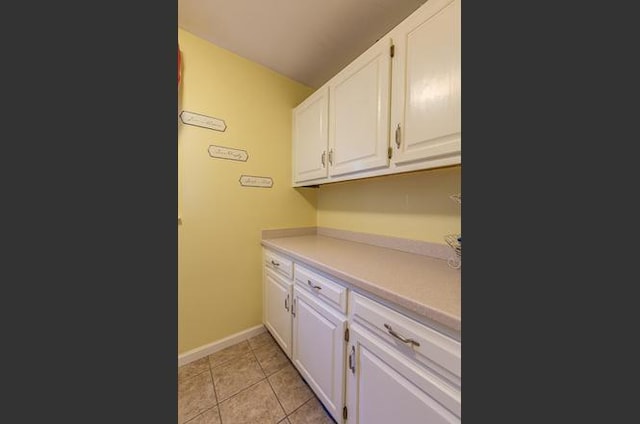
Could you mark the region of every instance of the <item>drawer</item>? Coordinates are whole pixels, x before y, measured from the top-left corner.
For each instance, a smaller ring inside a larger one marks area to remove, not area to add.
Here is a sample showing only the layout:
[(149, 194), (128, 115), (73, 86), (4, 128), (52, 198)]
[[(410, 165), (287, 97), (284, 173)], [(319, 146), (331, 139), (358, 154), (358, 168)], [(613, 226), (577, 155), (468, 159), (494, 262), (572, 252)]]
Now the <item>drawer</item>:
[(273, 251), (265, 249), (264, 252), (264, 261), (266, 267), (274, 270), (289, 279), (292, 279), (293, 273), (293, 262), (288, 258)]
[(321, 300), (345, 314), (347, 311), (347, 289), (343, 286), (297, 263), (296, 262), (294, 271), (295, 279), (295, 285), (303, 288), (317, 298)]
[(350, 295), (349, 303), (350, 307), (349, 316), (350, 320), (359, 324), (368, 330), (396, 348), (402, 355), (427, 367), (456, 385), (460, 387), (461, 379), (461, 343), (406, 316), (377, 302), (352, 291)]

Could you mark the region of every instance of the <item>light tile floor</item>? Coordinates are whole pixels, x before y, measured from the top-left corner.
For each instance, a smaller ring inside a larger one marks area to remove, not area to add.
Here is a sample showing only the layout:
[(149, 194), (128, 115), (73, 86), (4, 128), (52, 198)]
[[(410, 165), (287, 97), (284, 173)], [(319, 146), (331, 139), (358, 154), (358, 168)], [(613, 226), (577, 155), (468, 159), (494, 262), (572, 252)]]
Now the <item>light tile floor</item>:
[(259, 335), (178, 368), (178, 424), (335, 424), (303, 379), (269, 333), (265, 332)]

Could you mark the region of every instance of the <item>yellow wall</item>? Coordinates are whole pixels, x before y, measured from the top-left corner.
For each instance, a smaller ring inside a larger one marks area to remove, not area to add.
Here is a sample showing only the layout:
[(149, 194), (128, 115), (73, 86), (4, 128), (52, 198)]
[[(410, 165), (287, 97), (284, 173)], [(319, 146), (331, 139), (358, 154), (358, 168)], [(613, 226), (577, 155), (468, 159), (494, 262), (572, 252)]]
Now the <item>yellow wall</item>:
[[(260, 231), (264, 229), (316, 225), (316, 190), (291, 188), (291, 110), (313, 91), (313, 90), (201, 39), (179, 28), (178, 37), (183, 63), (178, 110), (185, 110), (223, 119), (228, 127), (224, 133), (178, 123), (179, 214), (183, 223), (179, 228), (178, 325), (178, 352), (182, 353), (218, 340), (261, 323), (262, 304)], [(246, 163), (210, 158), (207, 149), (211, 144), (246, 150), (250, 156)], [(241, 187), (238, 181), (241, 174), (272, 177), (275, 185), (270, 189)]]
[(323, 185), (318, 188), (317, 199), (317, 225), (326, 227), (398, 237), (444, 244), (443, 235), (461, 233), (461, 207), (448, 197), (461, 192), (461, 166), (395, 175)]
[[(179, 172), (178, 213), (183, 223), (178, 229), (179, 257), (178, 293), (178, 354), (200, 347), (260, 324), (262, 311), (262, 281), (260, 235), (262, 229), (307, 226), (320, 226), (442, 243), (444, 234), (461, 233), (461, 207), (448, 197), (461, 192), (461, 167), (454, 167), (323, 185), (316, 189), (291, 189), (291, 110), (314, 90), (220, 48), (178, 28), (178, 37), (183, 60), (182, 83), (178, 93), (178, 112), (185, 110), (223, 119), (228, 124), (225, 133), (178, 123), (178, 168)], [(245, 150), (250, 154), (247, 163), (211, 158), (206, 151), (211, 144)], [(274, 185), (271, 189), (241, 187), (238, 181), (241, 174), (273, 177)]]

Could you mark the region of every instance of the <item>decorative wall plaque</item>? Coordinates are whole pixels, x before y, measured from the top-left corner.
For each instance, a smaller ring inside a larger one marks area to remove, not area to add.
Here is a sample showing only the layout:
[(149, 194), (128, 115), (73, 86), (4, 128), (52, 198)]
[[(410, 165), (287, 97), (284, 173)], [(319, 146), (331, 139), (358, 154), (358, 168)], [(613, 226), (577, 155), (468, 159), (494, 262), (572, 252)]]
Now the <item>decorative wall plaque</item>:
[(252, 176), (248, 175), (242, 175), (239, 180), (241, 185), (247, 187), (252, 187), (271, 188), (273, 185), (273, 181), (271, 177)]
[(226, 124), (223, 120), (216, 118), (187, 111), (183, 111), (179, 114), (181, 121), (185, 124), (214, 130), (224, 132), (226, 128)]
[(244, 150), (230, 148), (219, 146), (214, 145), (210, 145), (208, 149), (209, 155), (214, 158), (224, 159), (237, 161), (241, 161), (246, 162), (248, 158), (248, 153)]

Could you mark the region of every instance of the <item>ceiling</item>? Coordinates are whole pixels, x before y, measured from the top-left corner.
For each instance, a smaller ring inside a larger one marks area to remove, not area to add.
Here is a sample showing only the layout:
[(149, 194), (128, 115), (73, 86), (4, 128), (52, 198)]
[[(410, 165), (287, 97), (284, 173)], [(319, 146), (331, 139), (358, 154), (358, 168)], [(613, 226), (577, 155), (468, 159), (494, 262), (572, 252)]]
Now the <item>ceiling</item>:
[(427, 0), (178, 0), (178, 26), (183, 29), (214, 44), (313, 88), (318, 88), (352, 61)]

